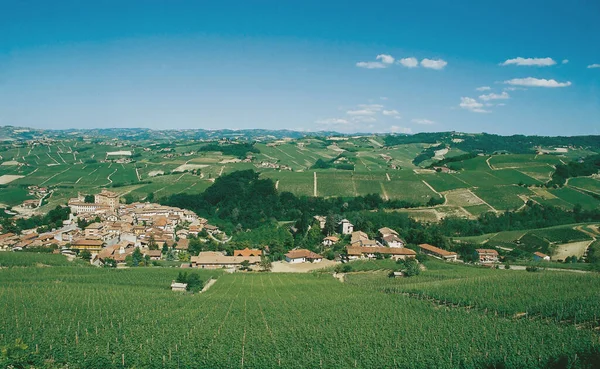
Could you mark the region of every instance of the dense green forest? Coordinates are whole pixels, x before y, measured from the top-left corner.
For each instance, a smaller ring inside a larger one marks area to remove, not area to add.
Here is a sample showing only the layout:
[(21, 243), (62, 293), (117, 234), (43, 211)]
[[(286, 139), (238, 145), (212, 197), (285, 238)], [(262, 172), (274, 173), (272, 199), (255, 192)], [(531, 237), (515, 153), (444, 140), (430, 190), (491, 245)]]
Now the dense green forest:
[[(567, 147), (571, 146), (587, 148), (596, 151), (600, 150), (600, 136), (578, 136), (570, 137), (526, 136), (522, 135), (504, 136), (483, 133), (481, 134), (455, 134), (452, 132), (438, 132), (434, 133), (421, 133), (413, 135), (391, 135), (385, 136), (384, 140), (385, 146), (393, 146), (402, 144), (417, 143), (445, 143), (466, 152), (485, 153), (489, 154), (500, 151), (504, 151), (516, 154), (534, 153), (537, 147), (551, 147), (562, 146)], [(463, 141), (451, 141), (458, 138)]]
[(221, 144), (212, 143), (207, 145), (200, 147), (198, 151), (203, 152), (220, 152), (225, 155), (229, 155), (244, 159), (249, 152), (254, 153), (260, 153), (259, 149), (254, 146), (254, 145), (249, 143), (231, 144), (219, 145)]
[(552, 179), (549, 183), (549, 185), (557, 185), (561, 186), (565, 184), (567, 179), (571, 177), (588, 176), (597, 173), (600, 169), (600, 154), (589, 156), (579, 161), (572, 161), (566, 164), (560, 164), (556, 165), (556, 169), (552, 176)]
[(197, 195), (181, 194), (174, 194), (162, 200), (162, 204), (190, 209), (205, 217), (220, 219), (222, 223), (229, 223), (235, 226), (239, 224), (241, 228), (256, 228), (270, 219), (294, 221), (300, 218), (303, 214), (312, 216), (332, 212), (337, 213), (384, 208), (407, 208), (421, 205), (399, 200), (383, 200), (380, 195), (374, 194), (349, 198), (330, 198), (298, 196), (288, 192), (279, 193), (275, 188), (274, 182), (270, 179), (260, 179), (259, 174), (253, 170), (246, 170), (234, 172), (220, 177), (203, 193)]

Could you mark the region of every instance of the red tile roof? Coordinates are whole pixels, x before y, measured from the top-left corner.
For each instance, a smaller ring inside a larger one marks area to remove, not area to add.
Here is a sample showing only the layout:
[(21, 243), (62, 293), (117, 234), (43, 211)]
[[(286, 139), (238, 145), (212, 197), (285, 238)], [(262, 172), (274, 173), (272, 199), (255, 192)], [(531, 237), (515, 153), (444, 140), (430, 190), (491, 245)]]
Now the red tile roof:
[(430, 252), (444, 257), (447, 256), (455, 256), (458, 254), (457, 253), (442, 249), (432, 245), (428, 244), (420, 244), (419, 247), (423, 250), (429, 251)]
[(300, 258), (315, 259), (322, 259), (322, 256), (311, 251), (306, 249), (299, 249), (295, 250), (292, 250), (284, 255), (287, 256), (285, 257), (292, 259)]

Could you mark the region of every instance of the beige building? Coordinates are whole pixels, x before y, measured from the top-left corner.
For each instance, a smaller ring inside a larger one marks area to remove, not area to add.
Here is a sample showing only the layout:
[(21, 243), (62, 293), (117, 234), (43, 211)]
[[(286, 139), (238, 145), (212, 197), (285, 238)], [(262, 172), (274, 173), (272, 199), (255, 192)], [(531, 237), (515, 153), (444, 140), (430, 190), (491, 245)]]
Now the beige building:
[(120, 199), (120, 195), (111, 191), (104, 189), (100, 193), (95, 195), (95, 204), (105, 205), (111, 208), (112, 212), (113, 211), (118, 208)]

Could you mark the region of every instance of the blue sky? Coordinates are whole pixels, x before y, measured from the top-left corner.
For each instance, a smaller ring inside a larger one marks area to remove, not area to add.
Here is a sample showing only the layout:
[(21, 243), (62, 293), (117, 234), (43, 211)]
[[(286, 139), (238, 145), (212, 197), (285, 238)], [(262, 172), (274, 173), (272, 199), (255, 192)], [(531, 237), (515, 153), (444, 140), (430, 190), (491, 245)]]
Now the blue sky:
[(596, 1), (384, 1), (377, 2), (351, 1), (196, 1), (6, 1), (0, 2), (0, 124), (46, 128), (132, 127), (167, 128), (256, 128), (310, 130), (336, 130), (342, 132), (394, 132), (449, 131), (555, 135), (600, 134), (600, 3)]

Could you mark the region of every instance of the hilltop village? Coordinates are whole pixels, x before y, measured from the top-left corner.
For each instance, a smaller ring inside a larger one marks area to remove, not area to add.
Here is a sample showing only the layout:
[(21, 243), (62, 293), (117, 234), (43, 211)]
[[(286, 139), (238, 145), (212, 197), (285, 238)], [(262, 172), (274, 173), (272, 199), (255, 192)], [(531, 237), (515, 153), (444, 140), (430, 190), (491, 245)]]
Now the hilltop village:
[[(21, 235), (6, 233), (0, 236), (0, 249), (4, 251), (21, 251), (27, 249), (49, 248), (70, 258), (80, 256), (96, 266), (129, 266), (164, 260), (173, 262), (183, 268), (224, 268), (232, 271), (241, 269), (248, 270), (252, 267), (257, 268), (269, 253), (269, 247), (264, 245), (236, 250), (206, 250), (206, 246), (195, 252), (190, 249), (190, 242), (200, 243), (225, 244), (232, 239), (218, 228), (189, 210), (147, 202), (121, 203), (121, 195), (105, 189), (93, 196), (80, 195), (69, 200), (70, 215), (61, 228), (38, 234), (35, 229), (23, 231)], [(353, 223), (343, 218), (337, 225), (335, 234), (323, 237), (321, 244), (323, 251), (340, 242), (344, 236), (348, 241), (343, 253), (333, 261), (342, 262), (369, 259), (387, 259), (398, 260), (415, 259), (418, 252), (446, 261), (460, 261), (457, 253), (445, 250), (429, 244), (420, 244), (417, 251), (406, 247), (406, 243), (395, 230), (387, 227), (379, 228), (376, 239), (370, 239), (366, 232), (355, 230)], [(285, 253), (285, 262), (289, 264), (310, 263), (321, 263), (325, 257), (308, 249), (297, 248)], [(498, 263), (499, 255), (495, 249), (477, 249), (477, 258), (481, 264)], [(327, 221), (326, 216), (314, 216), (313, 225), (323, 230)], [(550, 260), (547, 255), (539, 253), (540, 260)]]

